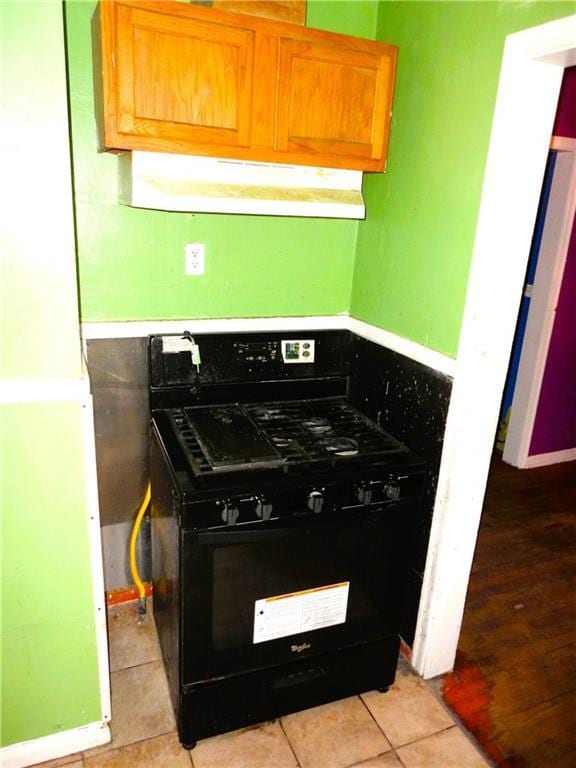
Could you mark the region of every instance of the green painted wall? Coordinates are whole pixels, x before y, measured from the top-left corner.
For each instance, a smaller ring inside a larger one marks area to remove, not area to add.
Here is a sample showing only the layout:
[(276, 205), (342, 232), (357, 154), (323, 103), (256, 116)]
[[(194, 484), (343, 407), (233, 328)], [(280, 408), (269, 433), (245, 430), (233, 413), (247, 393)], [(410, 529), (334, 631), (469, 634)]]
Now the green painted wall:
[(374, 39), (376, 34), (378, 11), (378, 0), (307, 0), (306, 26), (361, 37)]
[(70, 169), (62, 10), (58, 2), (1, 2), (0, 7), (0, 48), (3, 96), (1, 164), (4, 189), (1, 238), (2, 278), (0, 282), (0, 322), (2, 330), (0, 349), (0, 372), (3, 378), (56, 377), (80, 375), (80, 355)]
[[(198, 215), (138, 210), (117, 204), (117, 157), (98, 153), (94, 118), (90, 20), (96, 3), (67, 1), (66, 8), (75, 191), (76, 198), (81, 315), (83, 321), (161, 319), (178, 318), (334, 314), (348, 311), (357, 229), (357, 222), (256, 216)], [(373, 2), (350, 3), (314, 1), (309, 5), (308, 24), (362, 36), (374, 37), (377, 4)], [(201, 277), (188, 277), (183, 274), (185, 242), (206, 243), (206, 274)]]
[(353, 316), (452, 356), (456, 354), (504, 41), (505, 35), (575, 12), (575, 3), (537, 2), (381, 2), (376, 39), (399, 45), (399, 60), (387, 174), (364, 176), (368, 217), (359, 227), (351, 306)]
[(1, 431), (0, 448), (2, 515), (2, 746), (71, 729), (101, 719), (85, 497), (80, 404), (75, 402), (31, 403), (0, 406)]
[(79, 727), (101, 719), (82, 433), (82, 404), (78, 402), (43, 402), (46, 387), (61, 387), (60, 379), (68, 379), (82, 387), (74, 243), (74, 230), (67, 111), (63, 8), (58, 0), (35, 2), (0, 2), (1, 64), (4, 91), (2, 180), (7, 193), (3, 201), (2, 280), (2, 354), (0, 368), (0, 399), (14, 389), (14, 379), (27, 379), (25, 393), (41, 402), (0, 404), (1, 591), (1, 746), (5, 746)]

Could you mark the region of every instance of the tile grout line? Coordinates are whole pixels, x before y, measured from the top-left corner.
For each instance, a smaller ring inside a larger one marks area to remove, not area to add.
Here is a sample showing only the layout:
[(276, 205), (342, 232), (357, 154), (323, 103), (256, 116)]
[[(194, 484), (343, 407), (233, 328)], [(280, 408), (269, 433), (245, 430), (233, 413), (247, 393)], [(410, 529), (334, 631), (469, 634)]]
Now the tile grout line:
[[(351, 768), (356, 765), (361, 766), (363, 762), (366, 762), (387, 754), (391, 752), (400, 760), (397, 755), (388, 738), (380, 727), (376, 721), (375, 721), (378, 728), (385, 737), (388, 744), (390, 744), (390, 749), (367, 758), (359, 763), (356, 761), (348, 766), (342, 766), (342, 768)], [(296, 759), (298, 766), (301, 768), (301, 765), (293, 748), (289, 738), (282, 724), (282, 718), (279, 718), (280, 725), (285, 735), (289, 745)], [(355, 697), (361, 699), (361, 697), (358, 693)], [(374, 719), (371, 712), (368, 710), (370, 716)], [(365, 707), (367, 708), (363, 701), (362, 702)], [(403, 762), (402, 764), (403, 768), (405, 768)]]
[[(433, 733), (430, 733), (426, 736), (421, 736), (413, 741), (410, 741), (398, 747), (398, 749), (402, 749), (405, 747), (410, 747), (414, 744), (418, 744), (420, 741), (424, 741), (440, 734), (451, 730), (454, 728), (465, 736), (468, 736), (468, 732), (459, 727), (458, 723), (454, 723)], [(484, 750), (478, 748), (477, 744), (468, 737), (468, 742), (473, 746), (486, 764), (487, 768), (497, 768), (497, 766), (484, 752)], [(400, 761), (404, 765), (399, 755), (396, 755)]]
[(155, 664), (157, 665), (160, 664), (162, 665), (162, 669), (164, 669), (164, 663), (162, 658), (154, 659), (130, 666), (115, 670), (111, 675), (120, 673), (129, 670), (135, 669), (139, 667), (143, 667)]
[[(91, 755), (88, 751), (80, 753), (83, 761), (100, 756), (148, 741), (173, 733), (178, 736), (177, 730), (173, 728), (167, 731), (163, 731), (152, 736), (149, 736), (142, 738), (116, 746), (112, 746), (112, 741), (108, 742), (108, 745), (103, 745), (93, 748), (98, 750), (96, 753)], [(103, 749), (101, 748), (105, 746), (109, 746), (109, 748)], [(190, 755), (190, 750), (186, 750)], [(66, 764), (61, 767), (66, 768)]]
[[(433, 733), (422, 736), (405, 743), (397, 746), (393, 745), (390, 739), (383, 728), (379, 724), (368, 706), (359, 693), (358, 697), (379, 729), (383, 734), (390, 745), (391, 750), (404, 766), (404, 764), (397, 752), (398, 749), (417, 743), (432, 736), (445, 732), (453, 728), (457, 728), (461, 732), (467, 737), (472, 746), (476, 748), (481, 757), (490, 765), (487, 757), (484, 752), (472, 738), (455, 717), (453, 712), (447, 706), (443, 700), (441, 703), (452, 721), (451, 725), (441, 728)], [(437, 700), (437, 697), (431, 686), (424, 680), (427, 689), (431, 691)]]
[[(453, 727), (457, 727), (458, 729), (476, 749), (481, 756), (490, 764), (490, 759), (489, 759), (479, 742), (465, 727), (461, 720), (452, 710), (444, 700), (440, 692), (436, 690), (434, 686), (427, 680), (421, 678), (427, 689), (441, 706), (452, 721), (452, 726), (448, 726), (437, 731), (434, 733), (441, 733), (446, 731)], [(424, 736), (400, 746), (407, 746), (428, 737)]]
[(402, 768), (406, 768), (403, 762), (401, 761), (394, 748), (385, 751), (364, 759), (359, 763), (357, 761), (347, 766), (343, 766), (342, 768), (362, 768), (362, 765), (378, 758), (384, 756), (388, 755), (392, 753), (398, 760), (401, 764)]
[(127, 670), (146, 665), (146, 664), (150, 664), (158, 662), (163, 662), (163, 659), (161, 657), (157, 659), (152, 659), (148, 661), (127, 665), (129, 666), (124, 666), (120, 668), (114, 669), (110, 671), (110, 675)]
[(495, 765), (485, 750), (481, 743), (465, 725), (461, 718), (452, 710), (444, 699), (440, 691), (439, 691), (427, 681), (425, 681), (429, 690), (431, 691), (437, 702), (439, 702), (452, 719), (454, 724), (484, 759), (488, 765)]
[[(366, 703), (363, 699), (361, 694), (356, 695), (360, 700), (362, 704), (367, 711), (369, 715), (385, 738), (389, 745), (392, 750), (394, 750), (394, 746), (384, 730), (380, 725)], [(387, 694), (390, 688), (386, 692)], [(385, 696), (385, 693), (381, 694)]]
[(394, 753), (402, 768), (407, 768), (406, 764), (404, 762), (399, 755), (395, 750)]
[(398, 750), (399, 749), (418, 743), (424, 740), (432, 737), (446, 732), (454, 728), (458, 729), (458, 724), (453, 721), (452, 725), (441, 728), (438, 730), (433, 732), (416, 738), (410, 741), (405, 743), (398, 746)]
[(401, 745), (397, 748), (400, 749), (413, 745), (437, 735), (445, 733), (455, 728), (457, 730), (465, 736), (470, 744), (474, 747), (480, 756), (485, 762), (487, 767), (490, 768), (496, 766), (484, 752), (469, 736), (467, 731), (461, 727), (458, 722), (453, 722), (453, 724), (434, 732), (434, 733), (423, 736)]
[(277, 720), (279, 723), (282, 731), (286, 739), (290, 749), (296, 761), (298, 768), (301, 768), (301, 765), (294, 748), (292, 745), (287, 733), (283, 725), (282, 720), (282, 716)]

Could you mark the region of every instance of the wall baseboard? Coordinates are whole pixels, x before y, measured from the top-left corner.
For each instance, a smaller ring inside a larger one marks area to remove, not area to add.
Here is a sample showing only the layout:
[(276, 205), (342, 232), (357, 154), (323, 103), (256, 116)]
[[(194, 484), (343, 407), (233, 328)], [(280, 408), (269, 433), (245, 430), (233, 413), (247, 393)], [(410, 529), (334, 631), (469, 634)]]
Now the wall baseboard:
[(553, 464), (576, 460), (576, 448), (573, 448), (564, 450), (528, 456), (521, 468), (531, 468), (545, 466)]
[(146, 337), (151, 334), (180, 333), (187, 331), (193, 334), (228, 333), (258, 332), (292, 330), (323, 330), (348, 329), (348, 315), (330, 315), (328, 316), (301, 316), (238, 318), (161, 320), (106, 322), (94, 322), (82, 323), (81, 330), (83, 340)]
[(552, 136), (550, 145), (550, 149), (561, 151), (569, 151), (576, 152), (576, 138), (565, 137), (557, 136)]
[(0, 764), (5, 768), (21, 768), (87, 750), (110, 742), (111, 738), (110, 730), (106, 722), (98, 721), (80, 727), (4, 747), (0, 751)]
[(85, 400), (90, 394), (89, 381), (87, 376), (77, 378), (55, 379), (7, 379), (0, 381), (0, 404), (16, 404), (38, 402), (55, 402)]

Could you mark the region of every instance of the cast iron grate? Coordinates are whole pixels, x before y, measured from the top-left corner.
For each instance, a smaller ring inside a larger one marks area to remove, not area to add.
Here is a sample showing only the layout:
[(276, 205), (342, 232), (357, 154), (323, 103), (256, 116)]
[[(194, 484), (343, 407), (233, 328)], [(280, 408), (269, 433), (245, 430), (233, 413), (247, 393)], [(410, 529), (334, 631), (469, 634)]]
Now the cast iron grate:
[[(405, 446), (358, 411), (342, 398), (266, 402), (254, 404), (196, 407), (170, 410), (170, 417), (181, 445), (196, 476), (227, 471), (246, 472), (267, 467), (285, 472), (309, 467), (312, 471), (347, 466), (360, 466), (378, 461), (388, 455), (405, 451)], [(239, 445), (239, 458), (229, 463), (215, 466), (203, 448), (207, 435), (200, 435), (194, 420), (196, 415), (205, 413), (205, 409), (232, 409), (244, 419), (247, 430), (256, 431), (275, 448), (276, 457), (256, 464), (248, 458), (241, 459), (242, 430), (237, 430), (237, 441)]]

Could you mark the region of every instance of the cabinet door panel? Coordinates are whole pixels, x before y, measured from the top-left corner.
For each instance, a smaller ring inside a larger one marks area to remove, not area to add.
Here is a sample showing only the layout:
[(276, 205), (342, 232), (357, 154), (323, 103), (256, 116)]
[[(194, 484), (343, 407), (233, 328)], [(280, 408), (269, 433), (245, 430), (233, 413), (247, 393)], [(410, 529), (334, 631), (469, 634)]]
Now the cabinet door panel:
[(277, 150), (324, 155), (328, 154), (379, 160), (385, 156), (394, 74), (395, 57), (394, 50), (374, 52), (341, 49), (320, 43), (282, 39), (280, 43), (280, 75), (276, 143)]
[(254, 35), (252, 31), (152, 12), (118, 4), (117, 28), (118, 108), (118, 131), (122, 133), (194, 143), (206, 143), (235, 146), (248, 146), (250, 142)]

